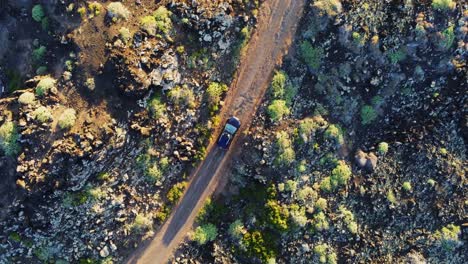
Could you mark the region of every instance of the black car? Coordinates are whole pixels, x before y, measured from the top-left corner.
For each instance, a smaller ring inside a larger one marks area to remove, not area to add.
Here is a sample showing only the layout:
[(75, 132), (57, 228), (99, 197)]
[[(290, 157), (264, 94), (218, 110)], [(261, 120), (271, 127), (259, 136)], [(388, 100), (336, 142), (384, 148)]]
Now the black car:
[(230, 144), (231, 144), (232, 140), (239, 129), (241, 125), (241, 124), (240, 120), (236, 117), (232, 117), (230, 118), (229, 118), (225, 126), (223, 131), (218, 140), (217, 144), (220, 148), (227, 149), (228, 149)]

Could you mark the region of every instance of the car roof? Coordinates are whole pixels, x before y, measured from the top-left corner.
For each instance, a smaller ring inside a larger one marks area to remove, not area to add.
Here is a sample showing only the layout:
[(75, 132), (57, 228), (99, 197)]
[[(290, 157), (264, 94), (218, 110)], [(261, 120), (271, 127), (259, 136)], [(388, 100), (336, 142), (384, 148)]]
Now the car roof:
[(227, 145), (229, 142), (231, 137), (230, 134), (226, 133), (223, 133), (220, 138), (218, 142), (218, 145), (227, 146)]
[(237, 128), (239, 128), (241, 126), (241, 122), (240, 121), (237, 117), (233, 116), (228, 119), (228, 123), (236, 127)]

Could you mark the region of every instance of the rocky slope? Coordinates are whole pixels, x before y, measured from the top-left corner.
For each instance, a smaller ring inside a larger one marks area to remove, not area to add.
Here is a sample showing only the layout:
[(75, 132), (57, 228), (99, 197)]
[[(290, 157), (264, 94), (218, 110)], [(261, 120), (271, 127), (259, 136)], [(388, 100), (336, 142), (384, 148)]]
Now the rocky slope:
[(359, 2), (321, 0), (311, 1), (292, 49), (273, 78), (270, 91), (255, 119), (255, 125), (245, 140), (245, 147), (233, 166), (227, 193), (214, 198), (201, 213), (191, 241), (180, 247), (173, 261), (177, 263), (465, 263), (467, 258), (466, 201), (467, 183), (466, 179), (467, 101), (467, 5), (462, 1), (363, 1)]
[(215, 4), (202, 1), (142, 1), (121, 2), (101, 1), (92, 2), (78, 1), (43, 2), (33, 4), (29, 1), (9, 1), (0, 21), (0, 27), (8, 29), (0, 42), (13, 52), (0, 54), (1, 79), (7, 89), (0, 99), (0, 174), (3, 180), (1, 186), (0, 263), (109, 263), (121, 261), (141, 240), (151, 236), (171, 211), (185, 185), (186, 172), (204, 156), (204, 149), (212, 127), (219, 122), (216, 116), (240, 55), (256, 22), (255, 15), (258, 1), (219, 1)]

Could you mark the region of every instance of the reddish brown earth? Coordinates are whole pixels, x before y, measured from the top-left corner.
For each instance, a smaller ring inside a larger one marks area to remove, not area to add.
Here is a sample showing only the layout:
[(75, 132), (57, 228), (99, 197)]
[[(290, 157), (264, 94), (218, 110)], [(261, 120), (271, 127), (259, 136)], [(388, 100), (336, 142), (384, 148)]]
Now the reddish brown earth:
[[(303, 11), (305, 0), (270, 0), (263, 4), (259, 13), (258, 24), (247, 49), (227, 97), (221, 115), (221, 120), (225, 120), (232, 115), (238, 116), (243, 123), (242, 130), (234, 141), (230, 151), (224, 151), (214, 146), (214, 141), (210, 144), (207, 157), (192, 174), (191, 182), (179, 204), (154, 238), (144, 243), (128, 258), (127, 263), (167, 263), (173, 252), (181, 242), (185, 239), (188, 232), (193, 226), (196, 215), (203, 206), (206, 199), (225, 181), (226, 172), (229, 168), (229, 161), (236, 155), (242, 155), (242, 151), (234, 151), (241, 149), (243, 132), (247, 131), (265, 92), (268, 87), (272, 72), (280, 61), (290, 45)], [(221, 126), (214, 135), (219, 134)]]

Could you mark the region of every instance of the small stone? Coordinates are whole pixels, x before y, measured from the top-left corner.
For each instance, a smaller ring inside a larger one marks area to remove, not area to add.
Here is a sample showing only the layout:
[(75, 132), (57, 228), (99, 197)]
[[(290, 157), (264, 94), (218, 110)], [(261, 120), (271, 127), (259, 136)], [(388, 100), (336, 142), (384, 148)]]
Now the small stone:
[(110, 253), (108, 248), (106, 245), (99, 253), (102, 258), (107, 258), (105, 257), (109, 256)]
[(363, 168), (366, 164), (367, 160), (366, 156), (368, 156), (362, 150), (358, 150), (355, 155), (355, 161), (357, 165), (361, 168)]
[(117, 246), (111, 241), (110, 242), (110, 248), (112, 251), (116, 251), (117, 250)]
[(204, 34), (203, 40), (206, 42), (211, 42), (212, 40), (212, 39), (211, 35), (207, 34), (205, 36)]
[(378, 160), (377, 156), (373, 153), (369, 153), (367, 159), (366, 164), (365, 166), (368, 171), (373, 172), (375, 169), (377, 165), (377, 160)]

